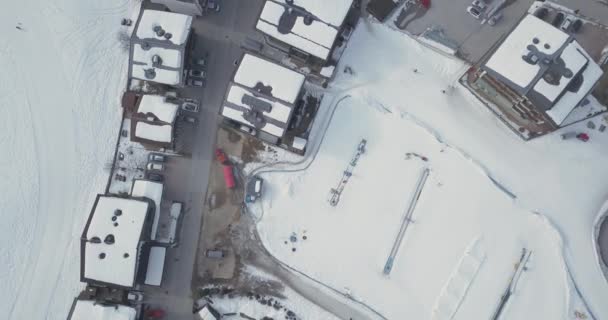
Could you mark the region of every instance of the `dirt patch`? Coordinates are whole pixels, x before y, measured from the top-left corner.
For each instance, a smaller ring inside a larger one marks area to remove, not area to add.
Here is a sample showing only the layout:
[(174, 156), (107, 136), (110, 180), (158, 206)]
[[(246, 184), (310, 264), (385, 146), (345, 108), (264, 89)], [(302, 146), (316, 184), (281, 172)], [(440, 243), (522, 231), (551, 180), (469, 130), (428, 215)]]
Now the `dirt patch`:
[(244, 140), (241, 158), (244, 163), (252, 162), (258, 160), (257, 157), (258, 151), (266, 150), (264, 144), (259, 140), (252, 137), (247, 136)]

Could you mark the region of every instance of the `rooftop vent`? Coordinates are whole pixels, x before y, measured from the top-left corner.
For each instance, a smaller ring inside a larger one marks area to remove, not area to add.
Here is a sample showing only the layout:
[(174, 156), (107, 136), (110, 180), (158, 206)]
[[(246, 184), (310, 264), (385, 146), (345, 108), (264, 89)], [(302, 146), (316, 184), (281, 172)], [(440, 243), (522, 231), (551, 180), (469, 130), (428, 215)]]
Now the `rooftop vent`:
[(96, 236), (92, 237), (90, 240), (89, 238), (89, 242), (94, 243), (101, 243), (101, 239), (99, 237)]
[(102, 253), (99, 254), (99, 259), (104, 259), (106, 256), (106, 254), (102, 252)]
[(104, 243), (109, 244), (114, 244), (115, 242), (115, 237), (111, 234), (110, 234), (106, 236), (104, 240)]
[(151, 50), (151, 47), (149, 43), (148, 42), (144, 42), (141, 44), (141, 48), (145, 51), (149, 50), (150, 48)]
[(172, 34), (168, 32), (164, 34), (164, 38), (168, 40), (172, 38)]
[(162, 65), (162, 58), (158, 55), (153, 55), (152, 58), (152, 62), (153, 66), (157, 67), (161, 65)]
[(123, 256), (124, 258), (128, 258), (130, 256), (129, 253), (124, 253)]
[(154, 69), (153, 68), (149, 68), (144, 70), (144, 75), (146, 79), (154, 79), (156, 77), (156, 73)]
[(158, 37), (162, 37), (165, 33), (165, 30), (159, 25), (153, 27), (153, 31), (155, 32)]
[(122, 211), (121, 209), (117, 209), (114, 211), (114, 215), (116, 216), (120, 216), (122, 215)]

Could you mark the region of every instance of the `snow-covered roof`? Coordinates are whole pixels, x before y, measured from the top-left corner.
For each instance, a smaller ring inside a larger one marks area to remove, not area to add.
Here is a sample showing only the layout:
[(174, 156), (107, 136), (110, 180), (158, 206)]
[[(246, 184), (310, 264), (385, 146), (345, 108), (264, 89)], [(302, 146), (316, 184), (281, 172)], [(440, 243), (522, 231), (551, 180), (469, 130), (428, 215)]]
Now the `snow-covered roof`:
[(134, 286), (137, 265), (138, 247), (149, 208), (149, 202), (140, 200), (106, 196), (100, 196), (97, 202), (88, 225), (85, 236), (87, 240), (85, 244), (84, 271), (84, 278), (129, 287)]
[(598, 64), (594, 62), (590, 56), (589, 56), (576, 41), (571, 44), (588, 59), (588, 63), (582, 73), (583, 82), (576, 92), (565, 91), (563, 95), (555, 105), (551, 109), (546, 112), (556, 124), (561, 125), (567, 117), (572, 111), (593, 88), (603, 74), (603, 71)]
[(167, 33), (172, 34), (169, 40), (172, 44), (179, 45), (183, 45), (187, 40), (191, 30), (192, 22), (192, 16), (164, 11), (150, 10), (144, 10), (137, 28), (136, 35), (139, 39), (153, 39), (167, 41), (166, 36), (158, 36), (154, 29), (155, 27), (159, 26)]
[(137, 315), (136, 309), (132, 307), (121, 305), (115, 305), (109, 306), (97, 304), (95, 301), (87, 300), (77, 300), (71, 316), (69, 320), (135, 320)]
[[(276, 64), (252, 55), (245, 54), (234, 76), (234, 82), (229, 86), (222, 112), (223, 116), (259, 129), (277, 137), (282, 137), (289, 123), (295, 103), (300, 93), (306, 76)], [(245, 112), (250, 112), (252, 107), (264, 121), (255, 123), (255, 116), (245, 116)]]
[(239, 66), (233, 81), (247, 87), (252, 89), (258, 84), (272, 87), (271, 96), (289, 103), (294, 103), (298, 95), (305, 80), (304, 75), (279, 65), (249, 54), (245, 54)]
[(535, 91), (541, 94), (552, 103), (554, 103), (568, 85), (590, 60), (581, 52), (585, 50), (578, 50), (579, 45), (575, 41), (568, 44), (560, 55), (560, 57), (564, 62), (566, 68), (571, 72), (572, 76), (568, 77), (562, 77), (558, 85), (551, 84), (541, 78), (534, 87)]
[(155, 115), (159, 120), (168, 123), (173, 123), (177, 113), (178, 107), (175, 103), (166, 102), (165, 97), (158, 95), (143, 95), (140, 102), (138, 109), (138, 113), (151, 113)]
[(150, 124), (145, 122), (139, 121), (136, 125), (135, 136), (142, 139), (164, 143), (170, 143), (172, 140), (172, 125), (160, 125)]
[(144, 283), (148, 285), (160, 286), (161, 285), (165, 261), (166, 249), (167, 248), (163, 247), (154, 246), (150, 248), (147, 270)]
[[(322, 0), (296, 0), (290, 5), (284, 0), (267, 0), (256, 26), (257, 29), (281, 41), (315, 56), (325, 60), (328, 56), (342, 24), (352, 4), (352, 0), (334, 0), (330, 1)], [(314, 18), (309, 23), (305, 23), (304, 18), (307, 14)], [(284, 18), (290, 14), (291, 18)], [(292, 18), (293, 25), (289, 25)]]
[[(131, 63), (132, 73), (132, 77), (138, 79), (147, 81), (151, 81), (164, 84), (171, 85), (177, 85), (181, 83), (181, 79), (180, 72), (173, 70), (163, 69), (159, 68), (152, 68), (146, 65)], [(146, 69), (154, 69), (154, 77), (150, 78), (151, 77), (146, 76)]]
[(160, 207), (162, 198), (163, 188), (163, 184), (158, 182), (138, 179), (134, 181), (131, 193), (131, 197), (144, 197), (151, 200), (155, 203), (155, 212), (152, 227), (150, 238), (152, 240), (156, 240), (156, 233), (158, 226), (160, 215)]
[(488, 61), (486, 62), (485, 67), (490, 69), (522, 88), (528, 87), (537, 76), (541, 70), (540, 63), (532, 64), (525, 61), (521, 58), (530, 52), (529, 47), (534, 47), (541, 53), (547, 55), (555, 54), (566, 42), (569, 38), (569, 35), (538, 18), (532, 15), (527, 15), (505, 40)]

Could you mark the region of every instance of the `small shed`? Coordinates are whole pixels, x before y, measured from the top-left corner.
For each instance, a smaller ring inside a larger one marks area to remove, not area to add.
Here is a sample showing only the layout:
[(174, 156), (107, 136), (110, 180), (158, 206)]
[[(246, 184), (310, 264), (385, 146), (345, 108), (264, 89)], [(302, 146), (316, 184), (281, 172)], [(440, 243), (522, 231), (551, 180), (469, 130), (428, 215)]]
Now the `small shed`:
[(221, 316), (218, 311), (217, 311), (208, 304), (206, 304), (197, 312), (198, 318), (198, 319), (203, 320), (218, 320), (222, 317)]

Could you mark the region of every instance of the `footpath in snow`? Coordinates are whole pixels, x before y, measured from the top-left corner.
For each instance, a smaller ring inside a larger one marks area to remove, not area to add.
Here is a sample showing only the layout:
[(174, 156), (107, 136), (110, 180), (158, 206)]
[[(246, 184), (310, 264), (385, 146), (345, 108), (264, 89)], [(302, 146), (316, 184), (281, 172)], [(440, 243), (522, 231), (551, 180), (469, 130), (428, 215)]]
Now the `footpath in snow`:
[[(337, 108), (316, 157), (305, 171), (265, 173), (266, 187), (262, 205), (254, 209), (264, 213), (258, 226), (265, 245), (278, 258), (295, 268), (371, 306), (389, 319), (419, 318), (428, 319), (466, 319), (491, 318), (511, 280), (515, 279), (512, 294), (502, 311), (505, 318), (574, 319), (583, 315), (600, 319), (608, 316), (608, 286), (599, 267), (592, 238), (593, 223), (608, 191), (608, 169), (605, 165), (608, 136), (592, 131), (590, 142), (562, 141), (557, 133), (527, 142), (521, 141), (456, 81), (468, 67), (456, 59), (444, 56), (383, 25), (362, 21), (353, 34), (338, 71), (349, 65), (353, 74), (340, 73), (326, 95), (322, 108)], [(386, 275), (383, 270), (404, 221), (405, 213), (421, 173), (427, 167), (430, 172), (399, 248), (390, 274)], [(358, 160), (336, 206), (329, 205), (330, 190), (337, 186), (362, 139), (366, 139), (366, 151)], [(328, 102), (350, 95), (335, 106)], [(526, 255), (525, 269), (518, 262)]]
[(126, 81), (127, 53), (118, 40), (118, 33), (123, 30), (119, 21), (135, 12), (139, 2), (125, 0), (91, 1), (68, 0), (50, 1), (23, 0), (5, 3), (0, 13), (0, 24), (3, 36), (0, 40), (0, 108), (2, 127), (0, 146), (5, 152), (0, 160), (0, 189), (3, 195), (0, 201), (1, 232), (0, 277), (4, 294), (0, 302), (3, 319), (65, 319), (73, 298), (80, 292), (82, 285), (79, 281), (79, 240), (81, 232), (96, 194), (104, 190), (120, 123), (120, 97)]

